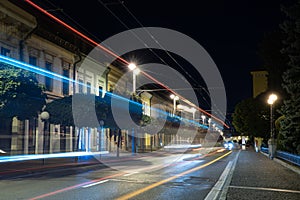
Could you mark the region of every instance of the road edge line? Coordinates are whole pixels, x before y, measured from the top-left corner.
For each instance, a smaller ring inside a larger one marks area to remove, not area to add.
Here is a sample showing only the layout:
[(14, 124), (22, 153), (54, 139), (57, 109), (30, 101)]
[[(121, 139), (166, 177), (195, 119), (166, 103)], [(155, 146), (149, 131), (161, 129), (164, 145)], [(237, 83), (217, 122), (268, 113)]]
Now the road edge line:
[(241, 151), (240, 149), (236, 156), (233, 162), (231, 169), (223, 186), (222, 191), (220, 195), (219, 200), (226, 200), (229, 186), (232, 180), (233, 175), (237, 162), (238, 159)]

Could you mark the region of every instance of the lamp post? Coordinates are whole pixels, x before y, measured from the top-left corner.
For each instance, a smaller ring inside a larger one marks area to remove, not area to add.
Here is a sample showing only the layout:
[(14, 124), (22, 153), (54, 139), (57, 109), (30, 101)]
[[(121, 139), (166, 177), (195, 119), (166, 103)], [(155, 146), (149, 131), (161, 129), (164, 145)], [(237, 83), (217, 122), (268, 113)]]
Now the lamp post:
[(205, 115), (201, 115), (203, 125), (205, 125), (205, 120), (206, 116)]
[(268, 99), (267, 102), (270, 106), (270, 138), (268, 142), (269, 146), (269, 158), (272, 159), (273, 159), (275, 155), (276, 147), (274, 133), (273, 110), (273, 105), (277, 99), (278, 98), (277, 95), (273, 94), (271, 94)]
[(130, 63), (128, 66), (128, 67), (132, 72), (133, 70), (133, 89), (132, 93), (135, 94), (136, 92), (136, 76), (140, 73), (140, 69), (138, 69), (136, 65), (134, 63)]
[[(140, 71), (134, 63), (130, 63), (128, 66), (128, 67), (132, 72), (133, 70), (133, 88), (132, 95), (135, 95), (136, 93), (136, 77), (138, 73), (139, 75)], [(134, 128), (132, 128), (132, 136), (131, 134), (132, 142), (131, 140), (132, 146), (132, 155), (135, 155), (136, 151), (136, 144), (135, 137)]]
[(173, 99), (173, 116), (175, 116), (176, 110), (176, 101), (179, 100), (179, 97), (173, 94), (172, 95), (171, 93), (170, 98)]
[(193, 122), (195, 119), (195, 115), (196, 109), (193, 107), (191, 109)]
[[(43, 111), (40, 115), (41, 119), (44, 123), (44, 133), (43, 138), (44, 136), (43, 141), (43, 154), (49, 153), (49, 146), (50, 148), (49, 144), (50, 140), (49, 142), (49, 127), (48, 120), (50, 116), (48, 112), (47, 111)], [(45, 158), (43, 158), (43, 165), (45, 165)]]
[(208, 130), (210, 130), (211, 120), (211, 118), (209, 118), (208, 121)]

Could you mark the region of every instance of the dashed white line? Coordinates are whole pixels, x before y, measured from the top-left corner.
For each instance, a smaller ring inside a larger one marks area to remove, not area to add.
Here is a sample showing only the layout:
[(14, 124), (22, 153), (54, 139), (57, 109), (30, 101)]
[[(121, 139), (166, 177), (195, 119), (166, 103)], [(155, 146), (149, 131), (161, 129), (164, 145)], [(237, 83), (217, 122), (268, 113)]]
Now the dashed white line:
[(131, 172), (133, 173), (129, 173), (122, 176), (130, 176), (139, 172)]
[(86, 188), (100, 184), (104, 183), (110, 180), (108, 179), (106, 180), (104, 180), (97, 182), (86, 185), (82, 186), (82, 188)]

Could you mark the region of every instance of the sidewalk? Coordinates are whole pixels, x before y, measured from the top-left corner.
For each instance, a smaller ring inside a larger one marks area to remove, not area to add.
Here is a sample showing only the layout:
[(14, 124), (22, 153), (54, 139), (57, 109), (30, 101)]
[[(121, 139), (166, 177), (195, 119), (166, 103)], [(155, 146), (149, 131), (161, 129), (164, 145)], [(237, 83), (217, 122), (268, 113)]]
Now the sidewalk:
[(233, 172), (229, 176), (226, 184), (223, 189), (223, 194), (227, 192), (226, 198), (222, 194), (220, 199), (236, 200), (234, 199), (243, 200), (258, 200), (262, 199), (266, 200), (268, 199), (272, 200), (283, 199), (289, 199), (293, 200), (300, 199), (300, 174), (280, 164), (274, 160), (270, 160), (267, 156), (262, 153), (256, 153), (251, 147), (246, 150), (241, 151), (239, 155), (235, 166), (232, 167)]

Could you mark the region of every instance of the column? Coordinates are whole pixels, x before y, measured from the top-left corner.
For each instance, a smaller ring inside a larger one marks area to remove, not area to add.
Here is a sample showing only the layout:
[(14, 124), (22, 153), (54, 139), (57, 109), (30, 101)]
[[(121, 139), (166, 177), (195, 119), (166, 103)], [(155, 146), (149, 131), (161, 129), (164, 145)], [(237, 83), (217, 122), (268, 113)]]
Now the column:
[(24, 131), (24, 154), (28, 154), (28, 150), (29, 138), (29, 120), (25, 120)]

